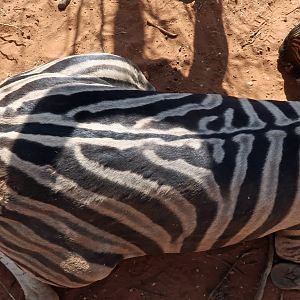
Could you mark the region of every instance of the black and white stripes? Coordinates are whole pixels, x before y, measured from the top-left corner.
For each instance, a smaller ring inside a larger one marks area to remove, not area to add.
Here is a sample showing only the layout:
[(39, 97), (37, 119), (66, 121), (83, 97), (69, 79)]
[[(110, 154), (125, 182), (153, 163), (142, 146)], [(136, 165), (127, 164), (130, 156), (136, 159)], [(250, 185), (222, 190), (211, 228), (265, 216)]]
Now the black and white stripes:
[(218, 95), (157, 93), (138, 69), (122, 58), (106, 54), (90, 54), (58, 60), (6, 80), (0, 87), (0, 250), (18, 264), (45, 282), (61, 286), (78, 287), (106, 277), (119, 261), (128, 257), (167, 252), (201, 251), (233, 244), (246, 239), (252, 239), (299, 224), (300, 207), (299, 186), (300, 104), (295, 102), (257, 101)]

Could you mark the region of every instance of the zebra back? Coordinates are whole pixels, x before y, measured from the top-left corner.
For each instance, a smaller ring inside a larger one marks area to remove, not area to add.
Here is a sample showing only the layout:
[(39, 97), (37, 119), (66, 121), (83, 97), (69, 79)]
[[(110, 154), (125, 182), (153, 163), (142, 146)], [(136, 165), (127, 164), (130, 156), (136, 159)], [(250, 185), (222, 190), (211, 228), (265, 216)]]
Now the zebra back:
[(149, 254), (201, 251), (233, 244), (243, 240), (252, 239), (299, 224), (299, 154), (300, 106), (298, 102), (258, 101), (211, 94), (180, 94), (155, 92), (140, 71), (120, 58), (104, 54), (92, 54), (58, 60), (7, 80), (0, 87), (0, 249), (22, 267), (46, 282), (60, 286), (75, 287), (85, 285), (105, 277), (119, 261), (125, 258)]

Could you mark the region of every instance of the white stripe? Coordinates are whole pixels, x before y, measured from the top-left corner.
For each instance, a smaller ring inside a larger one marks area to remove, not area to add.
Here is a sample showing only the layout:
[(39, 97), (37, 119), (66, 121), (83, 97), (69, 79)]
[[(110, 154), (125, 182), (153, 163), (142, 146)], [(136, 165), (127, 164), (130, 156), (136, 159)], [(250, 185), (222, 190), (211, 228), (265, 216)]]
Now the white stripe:
[(191, 94), (184, 93), (180, 94), (164, 93), (165, 94), (143, 95), (142, 97), (122, 99), (121, 100), (105, 101), (100, 102), (95, 104), (81, 106), (69, 111), (66, 115), (69, 117), (74, 117), (78, 113), (82, 111), (94, 113), (102, 112), (103, 111), (113, 109), (126, 109), (139, 107), (144, 106), (148, 104), (151, 104), (162, 101), (170, 101), (185, 98)]
[(211, 139), (206, 139), (207, 142), (212, 145), (213, 149), (213, 158), (215, 162), (219, 164), (222, 163), (223, 160), (225, 156), (225, 152), (223, 148), (225, 141), (225, 140), (214, 138), (209, 138)]
[[(300, 163), (298, 167), (299, 169), (298, 174), (297, 185), (297, 189), (295, 197), (293, 203), (289, 209), (289, 211), (284, 219), (276, 225), (262, 235), (263, 236), (270, 234), (270, 233), (285, 229), (296, 225), (299, 225), (300, 207), (300, 175), (299, 177), (300, 171)], [(295, 128), (295, 134), (299, 136), (297, 137), (300, 138), (300, 127)], [(300, 152), (299, 150), (298, 163), (300, 160)]]
[(111, 138), (98, 138), (64, 137), (43, 135), (33, 134), (25, 134), (17, 132), (12, 131), (7, 133), (0, 133), (0, 139), (3, 138), (10, 139), (8, 140), (23, 139), (29, 141), (36, 142), (43, 145), (53, 147), (68, 147), (72, 148), (77, 145), (85, 144), (102, 146), (115, 148), (120, 150), (124, 150), (132, 148), (141, 148), (143, 147), (148, 148), (154, 145), (177, 147), (185, 146), (197, 150), (203, 145), (203, 141), (199, 139), (193, 139), (189, 138), (172, 141), (166, 141), (160, 138), (150, 138), (135, 140), (118, 140)]
[(291, 101), (287, 102), (284, 102), (291, 106), (298, 116), (298, 120), (296, 121), (299, 121), (300, 115), (300, 102), (298, 101)]
[[(143, 152), (146, 158), (152, 163), (164, 168), (176, 171), (178, 174), (182, 174), (201, 185), (209, 197), (211, 201), (215, 202), (218, 206), (223, 202), (219, 187), (216, 182), (213, 175), (212, 171), (201, 167), (197, 167), (192, 165), (181, 159), (172, 160), (172, 161), (162, 159), (152, 150), (145, 150)], [(215, 236), (207, 234), (203, 239), (197, 250), (200, 251), (209, 249), (209, 245), (215, 241)], [(202, 221), (208, 217), (204, 215), (200, 217), (204, 219), (198, 219), (197, 222), (204, 222)], [(199, 206), (206, 205), (199, 198)], [(195, 221), (191, 219), (190, 221), (196, 222)], [(219, 212), (219, 206), (218, 210)]]
[[(225, 244), (230, 245), (236, 243), (253, 232), (261, 226), (267, 219), (270, 215), (274, 206), (278, 185), (279, 169), (282, 156), (284, 138), (286, 137), (286, 133), (284, 131), (274, 130), (266, 133), (266, 136), (270, 142), (268, 153), (265, 161), (263, 171), (258, 199), (253, 212), (247, 212), (251, 217), (245, 226), (234, 236)], [(249, 199), (249, 201), (254, 201), (254, 199)], [(242, 196), (246, 198), (247, 194)]]
[[(217, 215), (216, 215), (214, 220), (211, 224), (197, 248), (198, 251), (204, 251), (210, 249), (217, 240), (224, 232), (226, 228), (229, 224), (233, 217), (238, 195), (242, 184), (245, 178), (247, 169), (247, 161), (248, 157), (251, 152), (253, 146), (254, 136), (249, 134), (241, 134), (234, 137), (232, 140), (239, 144), (239, 149), (237, 155), (236, 154), (235, 167), (230, 186), (230, 190), (229, 199), (224, 199), (220, 197), (218, 203)], [(208, 191), (209, 196), (211, 191)]]
[(108, 131), (114, 133), (139, 134), (148, 134), (167, 135), (171, 135), (177, 137), (188, 135), (198, 137), (198, 134), (181, 127), (172, 127), (169, 129), (161, 129), (151, 128), (140, 129), (135, 126), (124, 126), (118, 123), (103, 124), (99, 122), (91, 122), (87, 123), (81, 122), (77, 122), (72, 119), (60, 115), (48, 113), (43, 113), (41, 114), (37, 114), (29, 115), (31, 114), (13, 116), (13, 118), (7, 117), (0, 117), (0, 124), (11, 125), (24, 125), (32, 123), (49, 124), (55, 125), (59, 126), (72, 127), (80, 129), (85, 129), (99, 131)]
[(239, 99), (241, 105), (244, 111), (248, 116), (249, 117), (249, 121), (248, 125), (243, 129), (254, 129), (252, 130), (260, 129), (264, 128), (266, 125), (266, 123), (259, 118), (253, 107), (248, 99)]
[(286, 126), (291, 124), (295, 122), (295, 121), (290, 119), (276, 106), (271, 102), (269, 101), (261, 101), (260, 103), (267, 108), (267, 109), (273, 116), (275, 120), (275, 122), (274, 123), (279, 126)]
[(191, 111), (198, 110), (208, 110), (216, 107), (222, 104), (222, 97), (221, 95), (217, 95), (213, 94), (215, 95), (207, 95), (203, 101), (199, 103), (191, 103), (185, 104), (183, 101), (182, 105), (175, 108), (160, 112), (160, 113), (153, 117), (154, 120), (158, 122), (163, 120), (167, 118), (167, 117), (178, 116), (183, 116), (189, 112)]

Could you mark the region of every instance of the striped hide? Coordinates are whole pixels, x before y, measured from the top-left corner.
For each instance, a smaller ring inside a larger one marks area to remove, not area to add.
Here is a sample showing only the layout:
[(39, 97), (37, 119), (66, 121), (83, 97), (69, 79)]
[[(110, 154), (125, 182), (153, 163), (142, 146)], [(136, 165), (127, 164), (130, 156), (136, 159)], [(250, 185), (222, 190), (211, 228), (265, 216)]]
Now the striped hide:
[(153, 254), (203, 251), (261, 237), (276, 231), (276, 249), (281, 257), (300, 263), (300, 232), (297, 226), (300, 222), (299, 152), (300, 148), (300, 102), (258, 101), (214, 94), (158, 93), (136, 67), (123, 58), (108, 54), (90, 54), (69, 57), (51, 62), (6, 80), (0, 86), (0, 249), (4, 256), (43, 282), (62, 287), (81, 287), (106, 277), (121, 260), (131, 257)]

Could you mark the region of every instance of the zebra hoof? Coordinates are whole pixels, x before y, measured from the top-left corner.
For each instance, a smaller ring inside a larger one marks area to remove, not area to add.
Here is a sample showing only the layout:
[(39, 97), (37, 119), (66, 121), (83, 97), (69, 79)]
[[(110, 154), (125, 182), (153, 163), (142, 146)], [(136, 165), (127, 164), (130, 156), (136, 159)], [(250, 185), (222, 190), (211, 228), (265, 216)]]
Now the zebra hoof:
[(300, 266), (299, 264), (287, 263), (281, 263), (274, 266), (271, 273), (271, 278), (275, 286), (281, 289), (292, 290), (300, 290)]

